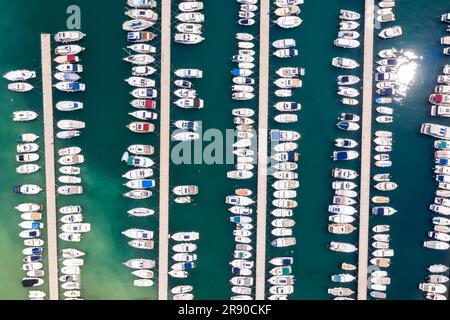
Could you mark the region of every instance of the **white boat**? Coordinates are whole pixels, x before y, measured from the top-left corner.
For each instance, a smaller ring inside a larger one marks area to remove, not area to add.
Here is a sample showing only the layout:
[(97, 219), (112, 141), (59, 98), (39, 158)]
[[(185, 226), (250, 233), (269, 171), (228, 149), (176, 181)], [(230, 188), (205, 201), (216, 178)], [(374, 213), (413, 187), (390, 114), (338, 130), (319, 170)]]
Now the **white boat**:
[(155, 60), (156, 59), (152, 56), (148, 54), (134, 54), (136, 55), (131, 55), (127, 57), (123, 58), (123, 60), (130, 63), (134, 65), (144, 66), (154, 62)]
[(423, 246), (430, 249), (443, 250), (447, 250), (450, 248), (450, 244), (446, 242), (441, 241), (437, 241), (433, 240), (434, 241), (424, 241)]
[(78, 195), (83, 193), (83, 187), (81, 186), (59, 186), (57, 190), (58, 193), (64, 195)]
[(59, 82), (55, 84), (54, 87), (61, 91), (70, 92), (76, 92), (85, 91), (85, 84), (77, 82)]
[(356, 251), (358, 249), (354, 245), (349, 243), (339, 242), (332, 241), (331, 243), (330, 241), (330, 247), (329, 245), (330, 250), (338, 252), (351, 253)]
[(339, 68), (348, 69), (354, 69), (360, 66), (359, 65), (355, 60), (353, 60), (348, 58), (336, 57), (332, 59), (332, 65)]
[(338, 47), (347, 48), (356, 48), (360, 46), (360, 42), (357, 40), (345, 38), (338, 38), (334, 40), (334, 45)]
[(86, 35), (80, 31), (74, 30), (70, 30), (68, 31), (64, 31), (56, 33), (54, 37), (55, 41), (62, 43), (66, 43), (79, 41), (83, 39)]
[(153, 176), (153, 169), (147, 168), (143, 168), (139, 169), (134, 169), (129, 171), (123, 175), (121, 176), (129, 180), (135, 180), (148, 178), (152, 176)]
[(402, 35), (402, 28), (399, 26), (392, 26), (394, 27), (389, 27), (384, 29), (379, 32), (378, 36), (385, 39), (392, 38)]
[(181, 24), (177, 24), (176, 27), (177, 31), (181, 33), (191, 34), (195, 34), (199, 35), (202, 34), (202, 25), (198, 23), (179, 23)]
[(134, 228), (130, 229), (128, 229), (124, 231), (122, 231), (122, 235), (123, 235), (129, 238), (134, 239), (144, 240), (148, 240), (152, 239), (154, 235), (153, 231), (149, 230), (140, 229)]
[(154, 260), (146, 259), (142, 259), (138, 258), (140, 259), (131, 259), (127, 261), (124, 263), (123, 264), (129, 268), (134, 269), (151, 269), (155, 267), (155, 262)]
[(155, 8), (157, 4), (158, 3), (154, 0), (127, 0), (127, 5), (134, 8), (144, 9), (149, 8)]
[(79, 250), (71, 248), (61, 249), (61, 253), (64, 259), (65, 258), (76, 258), (81, 257), (85, 255), (85, 253)]
[(153, 281), (149, 279), (135, 279), (133, 282), (134, 286), (141, 287), (149, 287), (153, 286)]
[(81, 233), (69, 233), (63, 232), (65, 233), (61, 233), (58, 235), (60, 239), (65, 240), (63, 241), (76, 242), (80, 242), (81, 240)]
[(446, 286), (442, 284), (426, 283), (420, 283), (419, 285), (419, 289), (425, 292), (435, 293), (442, 294), (447, 292), (447, 288)]
[(175, 71), (175, 75), (181, 78), (202, 78), (203, 74), (203, 71), (198, 69), (179, 69)]
[(15, 111), (17, 112), (13, 112), (13, 121), (18, 122), (26, 122), (34, 120), (38, 117), (38, 114), (36, 112), (32, 111)]
[(272, 45), (274, 48), (281, 49), (289, 48), (294, 47), (296, 46), (296, 42), (295, 39), (289, 38), (285, 39), (280, 39), (272, 42)]
[(379, 182), (373, 187), (377, 189), (377, 190), (384, 191), (388, 191), (395, 190), (397, 188), (397, 184), (394, 182)]
[(24, 154), (20, 154), (16, 155), (16, 161), (20, 163), (28, 163), (38, 161), (40, 157), (39, 154), (35, 153), (28, 153)]
[(285, 237), (281, 238), (278, 238), (274, 240), (271, 242), (272, 246), (279, 248), (283, 247), (287, 247), (292, 246), (296, 244), (296, 239), (292, 237)]
[(152, 10), (150, 9), (130, 9), (125, 12), (125, 14), (129, 17), (133, 19), (141, 19), (145, 20), (156, 21), (158, 18), (158, 14)]
[(11, 71), (3, 75), (3, 79), (4, 78), (9, 81), (26, 81), (30, 79), (36, 78), (36, 73), (37, 72), (28, 70), (22, 69), (24, 70), (17, 70)]
[(274, 21), (275, 25), (276, 23), (279, 27), (287, 29), (298, 27), (302, 22), (302, 19), (297, 16), (283, 16), (278, 18)]
[(172, 235), (171, 238), (176, 241), (194, 241), (199, 239), (199, 233), (197, 232), (179, 232)]
[(127, 213), (133, 216), (140, 217), (144, 217), (153, 215), (155, 212), (154, 210), (146, 208), (135, 208), (127, 211)]
[(35, 195), (41, 192), (42, 190), (42, 188), (40, 186), (32, 184), (23, 184), (25, 185), (14, 186), (13, 189), (14, 192), (29, 195)]
[(356, 29), (361, 25), (358, 22), (354, 21), (342, 21), (338, 24), (340, 25), (340, 30), (343, 31), (347, 31)]
[(137, 270), (130, 272), (134, 275), (140, 278), (147, 279), (152, 279), (154, 276), (154, 272), (152, 270), (144, 269), (139, 269), (141, 270)]
[(361, 15), (358, 13), (354, 11), (347, 10), (341, 9), (340, 12), (339, 19), (344, 20), (356, 20), (360, 19)]
[(177, 43), (186, 44), (190, 45), (193, 44), (197, 44), (203, 41), (204, 39), (205, 38), (198, 34), (188, 33), (176, 33), (174, 37), (174, 41)]

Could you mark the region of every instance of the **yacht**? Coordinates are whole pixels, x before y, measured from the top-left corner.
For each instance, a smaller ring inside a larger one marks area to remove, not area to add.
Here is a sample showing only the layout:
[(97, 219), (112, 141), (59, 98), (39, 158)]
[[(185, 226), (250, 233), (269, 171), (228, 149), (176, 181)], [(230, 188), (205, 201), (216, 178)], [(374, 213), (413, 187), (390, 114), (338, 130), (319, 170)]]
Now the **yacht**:
[(14, 186), (13, 188), (13, 192), (27, 195), (34, 195), (39, 194), (42, 190), (42, 188), (40, 186), (32, 184), (25, 184), (23, 185)]
[(54, 87), (61, 91), (70, 92), (76, 92), (85, 91), (85, 84), (77, 82), (59, 82), (55, 84)]
[(352, 75), (341, 75), (337, 77), (337, 84), (340, 85), (350, 85), (357, 84), (360, 80), (360, 78), (356, 76)]
[(343, 30), (345, 31), (339, 31), (338, 34), (338, 38), (349, 39), (358, 39), (360, 36), (359, 32), (355, 31), (347, 31)]
[(331, 276), (331, 281), (340, 283), (344, 283), (353, 282), (356, 278), (356, 277), (350, 274), (336, 274)]
[(20, 163), (26, 163), (38, 161), (40, 157), (39, 154), (35, 153), (29, 153), (25, 154), (22, 154), (16, 155), (16, 161)]
[(338, 297), (345, 296), (349, 296), (353, 294), (355, 292), (348, 288), (337, 287), (335, 288), (328, 289), (328, 293), (334, 296), (340, 296)]
[(282, 112), (286, 112), (297, 111), (301, 109), (301, 104), (296, 102), (292, 102), (282, 101), (281, 102), (277, 102), (274, 106), (275, 109)]
[(23, 69), (25, 70), (19, 70), (11, 71), (3, 75), (3, 79), (4, 78), (9, 81), (26, 81), (30, 79), (36, 78), (36, 72), (34, 71), (27, 70)]
[(359, 157), (359, 153), (356, 151), (350, 150), (352, 151), (333, 151), (333, 153), (332, 157), (333, 161), (350, 160), (351, 160), (355, 159)]
[(336, 224), (331, 224), (328, 226), (328, 230), (330, 233), (337, 234), (349, 234), (353, 232), (356, 228), (350, 224), (348, 223), (338, 223)]
[(130, 246), (137, 249), (142, 249), (149, 250), (153, 249), (154, 245), (154, 241), (152, 240), (132, 240), (128, 242), (129, 246)]
[(151, 269), (155, 267), (155, 262), (154, 260), (146, 259), (131, 259), (123, 263), (123, 264), (129, 268), (134, 269)]
[(358, 144), (356, 141), (351, 139), (350, 139), (339, 138), (335, 139), (335, 146), (345, 148), (354, 148), (359, 145)]
[(377, 215), (385, 216), (389, 216), (394, 214), (398, 211), (391, 207), (373, 207), (372, 210), (372, 214)]
[(356, 171), (348, 169), (338, 168), (334, 168), (332, 171), (332, 175), (334, 178), (347, 179), (352, 180), (357, 178), (358, 177), (358, 173)]
[(197, 186), (193, 185), (181, 185), (183, 186), (178, 186), (173, 188), (172, 192), (176, 195), (181, 196), (193, 195), (197, 195), (199, 191)]
[(295, 15), (300, 13), (300, 7), (297, 5), (291, 5), (288, 7), (280, 7), (274, 10), (275, 15), (282, 17), (282, 16), (286, 16)]
[(128, 229), (124, 231), (122, 231), (122, 234), (127, 237), (132, 239), (145, 240), (149, 240), (153, 239), (153, 231), (141, 229), (132, 228), (134, 229)]
[(357, 40), (345, 38), (338, 38), (334, 40), (334, 45), (338, 47), (347, 48), (356, 48), (360, 46), (360, 42)]
[(128, 45), (127, 48), (132, 50), (137, 53), (142, 54), (152, 54), (156, 53), (156, 49), (155, 47), (148, 44), (140, 43), (135, 43), (137, 44)]
[(127, 149), (127, 151), (133, 154), (138, 155), (152, 155), (154, 152), (154, 147), (150, 145), (136, 144), (132, 145), (130, 145)]
[(446, 286), (442, 284), (428, 283), (420, 283), (419, 285), (419, 289), (425, 292), (435, 293), (442, 294), (447, 292), (447, 288)]
[(292, 246), (296, 244), (296, 239), (292, 237), (286, 237), (282, 238), (278, 238), (274, 240), (271, 242), (272, 246), (277, 247), (279, 248), (284, 247)]
[(60, 111), (74, 111), (83, 109), (83, 105), (84, 106), (82, 102), (74, 101), (61, 101), (56, 104), (56, 109), (58, 109)]
[(344, 20), (356, 20), (360, 19), (361, 15), (358, 13), (353, 11), (341, 9), (340, 12), (339, 19)]

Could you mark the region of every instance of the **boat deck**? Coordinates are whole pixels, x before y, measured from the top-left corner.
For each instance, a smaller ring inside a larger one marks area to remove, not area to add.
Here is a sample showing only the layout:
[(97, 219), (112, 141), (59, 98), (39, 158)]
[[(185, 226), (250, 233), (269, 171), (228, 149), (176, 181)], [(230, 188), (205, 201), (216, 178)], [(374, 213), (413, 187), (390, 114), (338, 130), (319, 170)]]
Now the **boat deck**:
[(161, 97), (160, 102), (160, 169), (159, 228), (159, 251), (158, 300), (168, 300), (168, 253), (169, 249), (168, 245), (169, 235), (169, 175), (170, 153), (170, 93), (171, 87), (170, 83), (171, 69), (171, 25), (171, 0), (162, 0), (161, 25), (161, 82), (160, 93)]
[(268, 111), (269, 69), (269, 63), (270, 7), (270, 0), (260, 0), (261, 17), (260, 24), (260, 34), (259, 87), (258, 149), (258, 174), (257, 207), (257, 233), (256, 256), (256, 300), (264, 300), (265, 288), (266, 241), (266, 226), (267, 204), (267, 180), (268, 150)]
[(54, 126), (53, 107), (52, 84), (52, 69), (51, 46), (51, 38), (50, 34), (41, 34), (41, 48), (42, 70), (43, 110), (44, 118), (43, 122), (44, 126), (45, 162), (46, 205), (47, 223), (48, 276), (49, 286), (49, 300), (59, 300), (58, 290), (57, 241), (57, 226), (56, 203), (55, 169), (54, 146)]
[(360, 200), (360, 211), (359, 232), (358, 279), (357, 300), (367, 300), (368, 261), (368, 245), (369, 223), (370, 186), (371, 178), (371, 138), (372, 106), (373, 73), (374, 19), (374, 0), (365, 0), (364, 42), (363, 98), (362, 113), (361, 161)]

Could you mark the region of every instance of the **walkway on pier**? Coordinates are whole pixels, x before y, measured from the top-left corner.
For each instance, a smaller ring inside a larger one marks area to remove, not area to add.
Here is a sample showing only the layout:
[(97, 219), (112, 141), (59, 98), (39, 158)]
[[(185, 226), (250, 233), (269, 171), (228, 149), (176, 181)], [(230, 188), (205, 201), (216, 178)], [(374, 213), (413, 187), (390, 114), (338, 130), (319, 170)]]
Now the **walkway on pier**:
[(372, 104), (373, 72), (373, 48), (374, 26), (374, 0), (365, 0), (364, 45), (364, 60), (363, 83), (362, 127), (361, 150), (361, 170), (360, 195), (359, 247), (358, 268), (358, 285), (357, 296), (358, 300), (367, 300), (368, 261), (368, 251), (369, 219), (370, 188), (371, 176), (371, 140)]
[(52, 84), (52, 69), (51, 46), (51, 39), (49, 34), (41, 34), (41, 48), (42, 70), (43, 103), (44, 123), (45, 162), (46, 207), (47, 221), (48, 278), (49, 286), (49, 296), (50, 300), (59, 300), (58, 289), (57, 242), (57, 226), (56, 203), (55, 170), (54, 147), (54, 128), (53, 107)]
[(160, 105), (160, 177), (159, 220), (159, 265), (158, 300), (167, 300), (168, 290), (168, 260), (169, 220), (169, 174), (170, 152), (170, 81), (171, 71), (170, 67), (171, 53), (171, 0), (162, 0), (161, 29), (161, 66)]
[(258, 141), (258, 169), (257, 212), (257, 233), (256, 256), (256, 300), (264, 300), (265, 296), (265, 275), (266, 253), (266, 226), (267, 204), (267, 167), (268, 163), (267, 159), (268, 151), (268, 110), (269, 70), (269, 63), (270, 9), (270, 0), (261, 0), (260, 5), (261, 9), (260, 32), (259, 91), (259, 111), (258, 130), (259, 134)]

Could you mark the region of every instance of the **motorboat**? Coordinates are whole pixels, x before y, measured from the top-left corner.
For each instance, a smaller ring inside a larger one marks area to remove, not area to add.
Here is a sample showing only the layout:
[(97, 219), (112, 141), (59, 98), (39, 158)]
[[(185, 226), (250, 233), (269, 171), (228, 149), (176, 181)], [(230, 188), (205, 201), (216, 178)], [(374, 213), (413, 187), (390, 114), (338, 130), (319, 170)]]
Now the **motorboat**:
[(356, 76), (352, 75), (341, 75), (337, 77), (337, 84), (340, 85), (352, 85), (357, 84), (360, 80), (360, 78)]
[(355, 245), (348, 243), (331, 241), (329, 246), (330, 250), (338, 252), (351, 253), (356, 251), (357, 249)]
[(42, 204), (34, 203), (22, 203), (18, 205), (14, 208), (20, 212), (37, 212), (43, 209), (43, 205)]
[(65, 81), (67, 82), (59, 82), (54, 85), (54, 87), (61, 91), (70, 92), (76, 92), (85, 91), (85, 84), (77, 82), (69, 82)]
[(197, 245), (192, 243), (181, 243), (173, 246), (172, 248), (175, 252), (182, 253), (190, 253), (196, 251), (197, 247)]
[(58, 237), (62, 240), (70, 242), (80, 242), (81, 240), (81, 233), (68, 233), (64, 232), (59, 234)]
[(157, 2), (154, 0), (127, 0), (127, 5), (134, 8), (145, 9), (150, 8), (154, 8), (157, 6)]
[(331, 295), (341, 297), (345, 297), (350, 296), (355, 292), (349, 288), (336, 287), (334, 288), (328, 289), (328, 293)]
[(132, 239), (145, 240), (149, 240), (153, 239), (154, 234), (153, 231), (141, 229), (133, 228), (132, 229), (128, 229), (124, 231), (122, 231), (122, 235)]
[(146, 208), (134, 208), (129, 210), (126, 212), (130, 215), (138, 217), (144, 217), (153, 215), (155, 212), (154, 210)]
[(59, 32), (55, 34), (54, 38), (56, 42), (65, 43), (67, 43), (79, 41), (83, 39), (86, 35), (80, 31), (75, 30), (71, 30), (69, 31), (65, 31)]
[(348, 169), (338, 168), (334, 168), (332, 171), (332, 175), (334, 178), (343, 179), (348, 179), (350, 180), (355, 179), (358, 177), (358, 173), (354, 170)]
[(154, 248), (154, 241), (152, 240), (132, 240), (128, 242), (129, 246), (130, 246), (137, 249), (141, 249), (150, 250)]
[(353, 60), (348, 58), (336, 57), (332, 59), (332, 65), (339, 68), (348, 69), (354, 69), (360, 66), (359, 65), (355, 60)]
[(287, 78), (292, 77), (296, 77), (305, 75), (305, 70), (304, 68), (294, 67), (285, 67), (277, 69), (276, 74), (281, 77), (285, 77)]
[(285, 39), (280, 39), (272, 42), (272, 46), (277, 49), (282, 49), (294, 47), (296, 46), (296, 42), (295, 39), (289, 38)]
[(336, 274), (331, 276), (331, 281), (341, 283), (345, 283), (352, 282), (357, 278), (353, 275), (349, 274)]
[(360, 25), (358, 22), (354, 21), (344, 20), (346, 21), (341, 21), (339, 24), (341, 32), (342, 31), (348, 31), (357, 29)]
[(24, 154), (20, 154), (16, 155), (16, 161), (20, 163), (28, 163), (38, 161), (40, 157), (39, 154), (35, 153), (28, 153)]
[(72, 186), (66, 185), (68, 186), (62, 186), (58, 187), (57, 191), (59, 194), (66, 195), (78, 195), (83, 193), (83, 187), (81, 186)]
[(337, 214), (349, 215), (353, 215), (358, 212), (357, 211), (354, 207), (347, 205), (337, 205), (333, 204), (335, 205), (330, 205), (328, 206), (328, 210), (330, 213)]
[(204, 39), (205, 38), (198, 34), (188, 33), (176, 33), (174, 37), (174, 41), (177, 43), (186, 44), (190, 45), (191, 44), (197, 44), (203, 41)]
[(354, 148), (359, 145), (358, 144), (356, 141), (351, 139), (350, 139), (339, 138), (335, 139), (335, 146), (345, 148)]
[(62, 165), (73, 165), (80, 164), (84, 163), (84, 155), (74, 154), (73, 155), (69, 155), (59, 158), (58, 163)]
[(131, 259), (123, 263), (123, 264), (129, 268), (134, 269), (140, 270), (141, 269), (150, 269), (154, 268), (156, 264), (154, 260), (146, 259), (138, 258), (140, 259)]
[(285, 237), (281, 238), (277, 238), (271, 242), (271, 245), (278, 248), (287, 247), (292, 246), (296, 244), (296, 239), (293, 237)]
[(36, 78), (36, 73), (37, 72), (28, 70), (22, 69), (24, 70), (17, 70), (11, 71), (3, 75), (3, 79), (4, 78), (9, 81), (26, 81), (30, 79)]
[(347, 48), (356, 48), (360, 46), (360, 42), (358, 40), (345, 38), (338, 38), (334, 40), (334, 45), (338, 47)]
[(176, 25), (176, 28), (178, 32), (188, 34), (195, 34), (199, 35), (202, 34), (202, 25), (198, 23), (181, 23)]
[(64, 232), (71, 233), (85, 233), (90, 232), (91, 228), (91, 227), (90, 223), (70, 223), (68, 224), (64, 224), (61, 226), (61, 230)]
[(333, 161), (350, 160), (351, 160), (355, 159), (359, 157), (359, 153), (356, 151), (350, 150), (352, 151), (333, 151), (333, 153), (332, 157)]
[(419, 285), (419, 289), (425, 292), (435, 293), (442, 294), (447, 292), (447, 288), (446, 286), (442, 284), (428, 283), (420, 283)]
[(39, 139), (39, 136), (35, 134), (31, 133), (27, 133), (23, 134), (19, 134), (16, 139), (18, 143), (30, 143), (34, 142)]
[(397, 188), (397, 184), (394, 182), (379, 182), (373, 187), (376, 189), (382, 191), (391, 191), (396, 189)]
[(288, 89), (295, 88), (300, 88), (302, 85), (302, 80), (301, 80), (297, 78), (280, 78), (276, 80), (275, 79), (274, 83), (277, 87), (282, 88)]
[(148, 44), (142, 43), (135, 43), (137, 44), (128, 45), (127, 48), (132, 50), (137, 53), (142, 54), (152, 54), (156, 53), (156, 49), (155, 47)]
[(62, 131), (57, 133), (57, 138), (62, 139), (68, 139), (80, 136), (81, 134), (82, 133), (78, 130), (69, 130), (65, 131)]
[(339, 31), (338, 34), (338, 38), (351, 39), (358, 39), (360, 36), (359, 32), (355, 31), (347, 31), (343, 30), (345, 31)]
[(74, 111), (83, 109), (83, 105), (84, 106), (82, 102), (74, 101), (61, 101), (56, 104), (56, 109), (60, 111)]
[(342, 86), (339, 86), (338, 89), (338, 95), (342, 95), (341, 96), (353, 98), (359, 96), (359, 94), (360, 94), (358, 90), (354, 88)]
[(399, 26), (392, 26), (394, 27), (389, 27), (384, 29), (379, 32), (378, 36), (385, 39), (392, 38), (402, 35), (402, 28)]
[(149, 198), (152, 196), (152, 192), (148, 190), (131, 190), (131, 191), (124, 193), (124, 197), (136, 200), (140, 200)]
[[(156, 101), (152, 100), (140, 99), (135, 99), (130, 102), (130, 103), (134, 108), (139, 109), (156, 109)], [(138, 94), (137, 92), (134, 93)], [(152, 93), (153, 95), (153, 92)]]
[(330, 233), (337, 234), (349, 234), (353, 232), (356, 228), (350, 224), (346, 223), (340, 224), (342, 223), (338, 223), (336, 224), (331, 224), (328, 226), (328, 230)]
[(153, 25), (154, 25), (154, 22), (152, 21), (140, 19), (132, 19), (134, 20), (125, 21), (122, 26), (122, 29), (126, 31), (142, 31), (147, 29)]
[(25, 184), (23, 185), (14, 186), (13, 188), (13, 192), (27, 195), (34, 195), (39, 194), (42, 190), (42, 188), (40, 186), (32, 184)]
[(80, 53), (86, 49), (78, 45), (62, 45), (64, 46), (59, 46), (55, 48), (55, 53), (57, 56), (60, 55), (76, 55)]
[(147, 42), (153, 40), (156, 36), (154, 33), (146, 31), (133, 31), (127, 33), (127, 41), (133, 43), (140, 43)]
[(283, 16), (286, 16), (295, 15), (300, 13), (300, 9), (298, 5), (291, 5), (288, 7), (282, 7), (275, 9), (274, 14), (281, 17)]
[(38, 115), (36, 112), (32, 111), (15, 111), (17, 112), (13, 112), (13, 121), (18, 122), (27, 122), (35, 120), (38, 116)]
[(293, 15), (289, 16), (282, 16), (278, 18), (273, 22), (279, 26), (279, 27), (287, 29), (292, 28), (298, 27), (302, 22), (302, 19), (297, 16)]
[(443, 273), (448, 271), (448, 266), (441, 264), (436, 264), (435, 265), (431, 265), (426, 269), (430, 272), (435, 273)]
[(133, 19), (139, 19), (153, 21), (157, 21), (158, 17), (158, 14), (152, 10), (150, 9), (130, 9), (125, 12), (125, 14), (129, 17)]
[(72, 130), (81, 129), (85, 128), (85, 122), (81, 121), (73, 120), (61, 120), (57, 122), (57, 127), (62, 130)]
[(287, 48), (285, 49), (279, 49), (274, 52), (273, 51), (273, 55), (279, 58), (289, 58), (293, 57), (298, 56), (298, 50), (294, 48)]
[[(132, 68), (132, 75), (138, 77), (144, 77), (149, 76), (156, 72), (156, 68), (146, 65), (134, 65)], [(144, 85), (149, 85), (152, 83), (154, 84), (153, 80), (150, 79), (148, 79), (152, 81), (145, 81)], [(135, 86), (138, 86), (139, 83), (143, 83), (142, 80), (137, 80), (140, 82), (135, 82)]]
[(373, 207), (372, 210), (372, 214), (377, 215), (385, 216), (389, 216), (394, 214), (398, 211), (391, 207)]
[(360, 19), (361, 15), (358, 13), (353, 11), (341, 9), (340, 12), (339, 19), (344, 20), (356, 20)]

